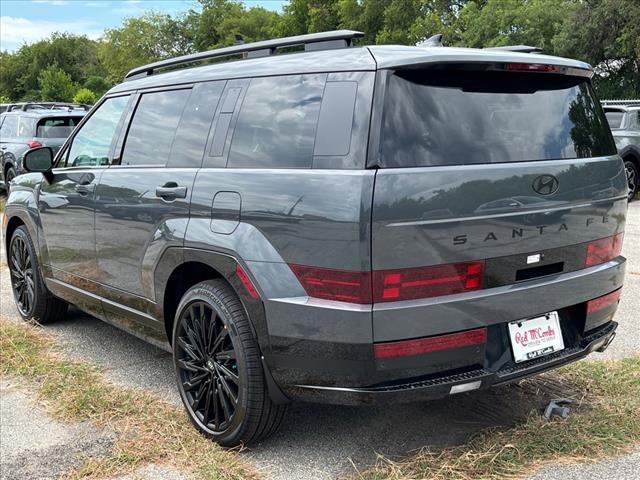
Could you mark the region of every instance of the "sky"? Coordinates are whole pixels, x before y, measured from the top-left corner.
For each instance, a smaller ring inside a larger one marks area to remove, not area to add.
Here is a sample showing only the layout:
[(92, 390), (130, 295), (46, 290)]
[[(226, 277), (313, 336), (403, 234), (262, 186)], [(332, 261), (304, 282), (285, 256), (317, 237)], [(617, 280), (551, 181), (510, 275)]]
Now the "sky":
[[(197, 0), (0, 0), (0, 50), (14, 51), (23, 43), (31, 43), (47, 37), (54, 32), (66, 32), (82, 35), (95, 39), (100, 37), (105, 28), (119, 27), (125, 17), (138, 16), (149, 10), (172, 14), (176, 14), (191, 9), (200, 10)], [(271, 10), (280, 11), (285, 0), (244, 0), (245, 6), (250, 7), (258, 5)]]

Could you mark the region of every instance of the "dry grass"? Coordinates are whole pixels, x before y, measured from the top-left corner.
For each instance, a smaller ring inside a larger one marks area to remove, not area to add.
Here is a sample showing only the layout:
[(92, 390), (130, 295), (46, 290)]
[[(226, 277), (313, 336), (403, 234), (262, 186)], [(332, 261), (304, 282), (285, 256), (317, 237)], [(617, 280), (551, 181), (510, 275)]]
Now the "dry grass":
[(425, 449), (415, 452), (403, 461), (394, 462), (381, 457), (374, 468), (359, 474), (357, 478), (370, 480), (387, 479), (458, 479), (471, 480), (486, 479), (523, 478), (532, 473), (544, 463), (555, 462), (588, 462), (608, 456), (623, 453), (640, 444), (640, 355), (619, 361), (586, 361), (566, 367), (552, 374), (571, 386), (585, 392), (585, 396), (569, 418), (550, 421), (544, 420), (538, 412), (533, 412), (523, 424), (506, 430), (490, 430), (482, 432), (463, 445), (439, 451)]
[(182, 410), (166, 403), (143, 391), (118, 387), (105, 381), (96, 367), (87, 363), (69, 360), (62, 355), (51, 336), (37, 327), (0, 320), (0, 373), (18, 378), (36, 391), (39, 403), (55, 418), (72, 421), (89, 420), (98, 426), (112, 429), (117, 436), (114, 447), (108, 456), (90, 459), (77, 471), (72, 473), (72, 478), (96, 478), (131, 472), (148, 463), (166, 464), (191, 474), (196, 478), (211, 479), (255, 479), (259, 477), (256, 471), (244, 463), (236, 451), (225, 450), (201, 436), (189, 422)]

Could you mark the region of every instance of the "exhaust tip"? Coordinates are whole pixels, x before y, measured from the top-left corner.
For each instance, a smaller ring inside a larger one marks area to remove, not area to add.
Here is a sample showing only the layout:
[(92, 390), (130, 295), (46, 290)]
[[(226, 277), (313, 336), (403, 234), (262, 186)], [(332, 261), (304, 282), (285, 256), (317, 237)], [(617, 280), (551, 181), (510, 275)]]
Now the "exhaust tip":
[(604, 344), (595, 350), (600, 353), (604, 352), (608, 348), (615, 338), (616, 336), (616, 332), (613, 332), (606, 340)]

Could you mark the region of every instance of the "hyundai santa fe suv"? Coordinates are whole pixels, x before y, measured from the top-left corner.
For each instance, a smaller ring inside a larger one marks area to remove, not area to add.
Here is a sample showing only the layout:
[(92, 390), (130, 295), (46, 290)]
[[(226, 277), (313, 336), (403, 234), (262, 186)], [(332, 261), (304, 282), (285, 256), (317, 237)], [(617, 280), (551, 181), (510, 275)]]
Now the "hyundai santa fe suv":
[[(608, 346), (618, 326), (612, 319), (620, 298), (626, 264), (621, 252), (627, 205), (627, 175), (590, 82), (592, 68), (582, 62), (519, 51), (397, 46), (351, 47), (360, 32), (336, 31), (240, 45), (159, 62), (134, 69), (89, 112), (55, 156), (48, 147), (33, 149), (24, 157), (28, 173), (14, 180), (3, 221), (14, 296), (21, 316), (45, 323), (61, 318), (70, 304), (170, 351), (174, 359), (178, 389), (190, 419), (201, 432), (225, 446), (258, 441), (276, 430), (291, 400), (354, 405), (433, 399), (513, 381), (578, 359)], [(277, 55), (278, 50), (296, 45), (304, 51)], [(216, 63), (185, 69), (185, 65), (216, 58)], [(222, 56), (232, 56), (238, 61), (220, 62)]]

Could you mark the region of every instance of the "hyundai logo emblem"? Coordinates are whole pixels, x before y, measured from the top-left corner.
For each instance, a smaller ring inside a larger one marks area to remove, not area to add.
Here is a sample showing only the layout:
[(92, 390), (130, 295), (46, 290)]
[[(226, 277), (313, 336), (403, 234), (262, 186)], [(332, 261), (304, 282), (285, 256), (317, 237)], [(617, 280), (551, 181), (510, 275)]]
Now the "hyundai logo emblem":
[(534, 191), (541, 195), (551, 195), (558, 191), (559, 186), (559, 182), (557, 178), (552, 175), (547, 174), (537, 177), (533, 182), (532, 187)]

